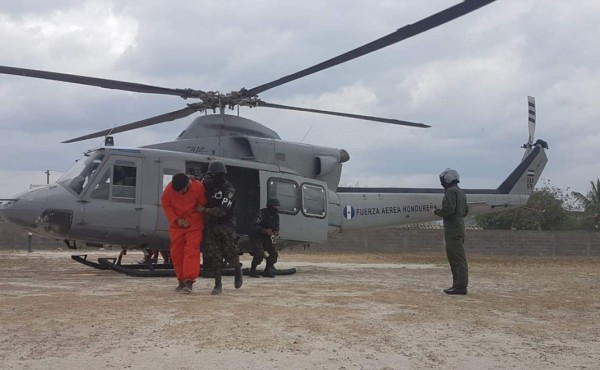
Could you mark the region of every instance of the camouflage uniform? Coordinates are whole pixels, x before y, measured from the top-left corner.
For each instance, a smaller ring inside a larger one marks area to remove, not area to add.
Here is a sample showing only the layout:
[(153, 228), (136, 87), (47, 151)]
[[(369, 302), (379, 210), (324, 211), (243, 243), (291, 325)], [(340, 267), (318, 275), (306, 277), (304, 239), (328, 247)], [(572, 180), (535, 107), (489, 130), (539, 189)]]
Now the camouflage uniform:
[(457, 184), (451, 184), (445, 191), (441, 209), (435, 210), (435, 214), (443, 218), (445, 240), (447, 257), (450, 265), (453, 278), (453, 284), (452, 288), (466, 290), (468, 285), (468, 267), (464, 249), (465, 229), (464, 218), (468, 213), (468, 207), (466, 197), (464, 193)]
[(269, 208), (263, 208), (256, 214), (249, 236), (252, 248), (251, 250), (253, 257), (250, 276), (254, 276), (256, 267), (261, 264), (264, 257), (265, 251), (269, 254), (266, 258), (266, 266), (264, 272), (264, 276), (272, 276), (272, 271), (278, 259), (278, 252), (270, 235), (266, 234), (269, 228), (276, 235), (279, 231), (279, 216), (276, 209), (272, 210)]
[(202, 181), (205, 183), (208, 202), (205, 212), (206, 218), (203, 249), (203, 264), (209, 275), (220, 276), (224, 265), (224, 261), (231, 267), (240, 266), (238, 249), (236, 242), (235, 195), (235, 190), (231, 183), (226, 180), (224, 184), (220, 186), (216, 186), (208, 177)]

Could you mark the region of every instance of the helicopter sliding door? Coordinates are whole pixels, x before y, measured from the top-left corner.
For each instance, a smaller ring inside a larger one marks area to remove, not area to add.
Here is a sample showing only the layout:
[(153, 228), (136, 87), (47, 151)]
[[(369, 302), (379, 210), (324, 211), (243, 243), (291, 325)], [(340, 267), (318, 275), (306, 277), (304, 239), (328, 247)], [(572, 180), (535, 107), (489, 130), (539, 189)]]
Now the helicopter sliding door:
[(327, 208), (327, 187), (326, 183), (316, 180), (289, 174), (260, 171), (261, 195), (261, 204), (264, 205), (269, 197), (276, 197), (280, 202), (279, 214), (280, 218), (280, 238), (285, 240), (307, 242), (323, 242), (327, 240), (328, 229)]

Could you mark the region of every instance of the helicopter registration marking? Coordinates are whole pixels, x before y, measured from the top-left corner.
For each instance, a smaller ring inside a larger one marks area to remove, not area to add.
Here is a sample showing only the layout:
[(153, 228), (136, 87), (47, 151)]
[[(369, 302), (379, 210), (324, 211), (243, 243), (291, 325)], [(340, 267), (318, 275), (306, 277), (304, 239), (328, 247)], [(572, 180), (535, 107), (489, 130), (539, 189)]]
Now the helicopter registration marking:
[(355, 208), (349, 205), (346, 206), (343, 210), (343, 217), (349, 220), (358, 216), (386, 215), (387, 214), (409, 213), (420, 212), (428, 212), (432, 210), (437, 208), (435, 204), (423, 204), (419, 205), (393, 206), (377, 207)]

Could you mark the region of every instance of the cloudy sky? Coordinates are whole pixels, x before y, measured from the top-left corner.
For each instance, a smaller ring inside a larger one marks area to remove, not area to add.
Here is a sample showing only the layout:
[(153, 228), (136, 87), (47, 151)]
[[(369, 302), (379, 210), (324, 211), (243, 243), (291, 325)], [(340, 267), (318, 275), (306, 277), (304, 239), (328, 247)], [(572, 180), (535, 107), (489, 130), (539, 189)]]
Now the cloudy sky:
[[(263, 124), (278, 132), (282, 139), (346, 149), (352, 157), (343, 170), (342, 185), (367, 186), (439, 187), (437, 176), (447, 166), (459, 170), (464, 188), (496, 188), (520, 160), (527, 135), (527, 95), (536, 97), (538, 120), (536, 136), (549, 142), (549, 162), (542, 177), (558, 187), (587, 193), (590, 181), (600, 176), (600, 37), (597, 31), (600, 4), (599, 0), (501, 0), (436, 29), (349, 62), (262, 93), (261, 97), (268, 102), (429, 123), (433, 128), (421, 129), (264, 108), (240, 108), (240, 114)], [(62, 72), (176, 88), (228, 91), (254, 87), (313, 65), (388, 34), (405, 25), (456, 4), (458, 0), (404, 0), (324, 1), (224, 0), (217, 1), (3, 0), (0, 9), (0, 65)], [(0, 74), (0, 197), (7, 197), (47, 180), (44, 171), (50, 169), (52, 183), (87, 149), (100, 145), (100, 138), (67, 145), (59, 142), (84, 134), (183, 108), (186, 102), (177, 97), (132, 93)], [(194, 117), (116, 135), (117, 145), (136, 146), (174, 139)]]

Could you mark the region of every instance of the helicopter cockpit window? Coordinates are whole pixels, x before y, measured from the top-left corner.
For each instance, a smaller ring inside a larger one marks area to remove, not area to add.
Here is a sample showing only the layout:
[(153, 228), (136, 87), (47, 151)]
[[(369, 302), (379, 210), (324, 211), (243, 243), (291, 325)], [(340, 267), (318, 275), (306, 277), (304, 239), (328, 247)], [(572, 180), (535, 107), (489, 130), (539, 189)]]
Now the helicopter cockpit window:
[(303, 184), (302, 187), (302, 209), (304, 214), (308, 216), (318, 217), (320, 218), (325, 217), (326, 213), (326, 201), (325, 190), (323, 187), (315, 185)]
[(278, 179), (270, 179), (268, 182), (268, 190), (267, 188), (268, 197), (276, 197), (280, 202), (279, 212), (281, 213), (296, 214), (299, 210), (299, 202), (298, 185), (293, 181)]
[(102, 162), (104, 158), (104, 154), (99, 151), (88, 156), (79, 159), (74, 166), (65, 173), (57, 182), (62, 185), (73, 190), (76, 194), (81, 194), (83, 190), (89, 186), (96, 172), (96, 170)]

